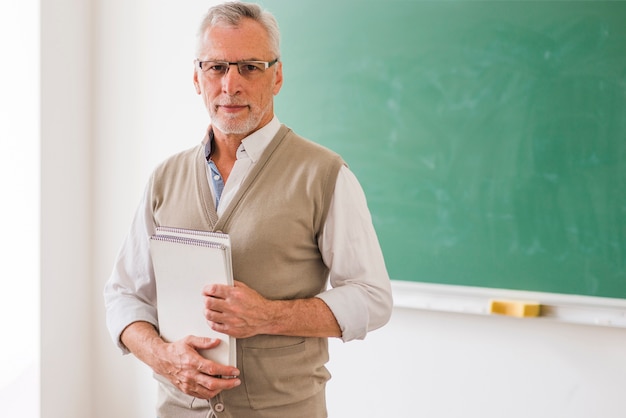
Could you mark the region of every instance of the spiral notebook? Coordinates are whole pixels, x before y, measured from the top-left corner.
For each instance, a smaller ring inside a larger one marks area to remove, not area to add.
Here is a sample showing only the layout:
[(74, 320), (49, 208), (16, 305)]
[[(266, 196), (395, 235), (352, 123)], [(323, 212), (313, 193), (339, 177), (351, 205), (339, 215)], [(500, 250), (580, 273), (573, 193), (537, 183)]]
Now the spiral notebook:
[(235, 338), (215, 331), (210, 328), (203, 314), (204, 308), (202, 289), (205, 285), (213, 283), (233, 285), (230, 239), (227, 234), (170, 227), (158, 227), (155, 234), (150, 238), (150, 249), (156, 282), (159, 329), (162, 337), (167, 341), (175, 341), (190, 335), (220, 339), (221, 343), (213, 349), (199, 351), (202, 356), (222, 364), (236, 366), (236, 346)]

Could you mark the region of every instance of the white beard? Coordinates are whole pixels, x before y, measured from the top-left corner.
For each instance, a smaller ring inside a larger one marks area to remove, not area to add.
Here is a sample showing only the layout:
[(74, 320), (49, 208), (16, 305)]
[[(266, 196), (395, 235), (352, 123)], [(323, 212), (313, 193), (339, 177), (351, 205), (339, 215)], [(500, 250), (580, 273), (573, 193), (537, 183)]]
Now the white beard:
[(234, 117), (211, 115), (211, 124), (225, 134), (238, 134), (240, 135), (247, 134), (255, 130), (258, 126), (261, 120), (262, 115), (251, 113), (249, 116), (242, 120), (238, 117)]
[(225, 134), (229, 134), (246, 135), (258, 129), (263, 117), (271, 110), (272, 102), (270, 101), (264, 109), (262, 109), (251, 106), (248, 116), (244, 119), (240, 119), (240, 115), (232, 115), (232, 116), (221, 114), (218, 115), (213, 106), (211, 106), (210, 116), (212, 125)]

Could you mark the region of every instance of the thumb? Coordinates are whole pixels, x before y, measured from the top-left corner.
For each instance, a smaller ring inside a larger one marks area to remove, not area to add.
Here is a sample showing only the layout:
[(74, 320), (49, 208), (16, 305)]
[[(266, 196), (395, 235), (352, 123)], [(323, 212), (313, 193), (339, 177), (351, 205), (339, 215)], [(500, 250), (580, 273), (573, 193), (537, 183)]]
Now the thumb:
[(186, 337), (186, 343), (196, 349), (210, 349), (215, 347), (220, 344), (221, 340), (214, 338), (202, 337), (190, 335), (191, 336)]

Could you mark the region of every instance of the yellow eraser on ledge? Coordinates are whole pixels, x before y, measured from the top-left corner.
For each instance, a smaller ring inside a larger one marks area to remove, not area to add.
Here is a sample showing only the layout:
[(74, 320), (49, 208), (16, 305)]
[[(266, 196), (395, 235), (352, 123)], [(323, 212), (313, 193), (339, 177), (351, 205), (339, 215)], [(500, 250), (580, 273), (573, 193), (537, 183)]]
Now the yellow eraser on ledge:
[(523, 318), (524, 317), (536, 317), (540, 315), (540, 309), (541, 305), (537, 302), (506, 300), (490, 300), (490, 313)]

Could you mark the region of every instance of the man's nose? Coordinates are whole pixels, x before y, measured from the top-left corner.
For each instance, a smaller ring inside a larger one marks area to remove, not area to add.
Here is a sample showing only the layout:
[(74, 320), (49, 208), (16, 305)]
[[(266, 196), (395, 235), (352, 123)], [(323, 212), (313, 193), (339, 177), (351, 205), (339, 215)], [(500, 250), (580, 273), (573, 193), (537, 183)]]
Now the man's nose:
[(224, 93), (231, 95), (237, 94), (241, 89), (241, 84), (243, 81), (243, 77), (240, 75), (238, 66), (235, 64), (230, 64), (226, 72), (222, 78), (222, 88)]

